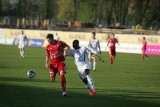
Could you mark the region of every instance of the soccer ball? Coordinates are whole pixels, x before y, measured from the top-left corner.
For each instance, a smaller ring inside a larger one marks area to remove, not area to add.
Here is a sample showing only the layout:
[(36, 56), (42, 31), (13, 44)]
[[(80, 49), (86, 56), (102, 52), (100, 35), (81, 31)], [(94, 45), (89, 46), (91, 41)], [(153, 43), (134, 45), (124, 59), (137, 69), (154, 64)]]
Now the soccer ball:
[(30, 78), (34, 78), (36, 74), (34, 70), (28, 70), (27, 72), (27, 76)]

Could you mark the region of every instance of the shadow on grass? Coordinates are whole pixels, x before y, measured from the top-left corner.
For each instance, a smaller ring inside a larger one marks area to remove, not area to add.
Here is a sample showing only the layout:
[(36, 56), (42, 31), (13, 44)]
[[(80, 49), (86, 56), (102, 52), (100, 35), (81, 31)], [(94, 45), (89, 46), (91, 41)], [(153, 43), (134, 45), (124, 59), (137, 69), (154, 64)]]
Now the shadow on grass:
[[(26, 81), (26, 79), (18, 78), (1, 78), (0, 76), (0, 107), (159, 107), (160, 103), (152, 102), (152, 100), (148, 100), (141, 99), (141, 96), (143, 96), (147, 99), (147, 94), (154, 95), (152, 94), (156, 95), (156, 93), (137, 92), (128, 90), (115, 90), (101, 89), (97, 89), (97, 93), (96, 95), (92, 97), (88, 95), (88, 90), (84, 88), (67, 88), (67, 92), (68, 96), (67, 97), (63, 97), (61, 92), (61, 88), (50, 88), (44, 87), (42, 88), (38, 87), (34, 87), (35, 81), (42, 82), (44, 81), (40, 80), (35, 80), (32, 82), (30, 81), (33, 86), (33, 87), (29, 86), (12, 85), (7, 83), (7, 81), (17, 81), (22, 82)], [(160, 98), (158, 94), (156, 98)]]
[(50, 82), (47, 80), (42, 79), (38, 79), (30, 78), (30, 79), (26, 77), (27, 78), (23, 78), (9, 77), (0, 77), (0, 81), (9, 82)]

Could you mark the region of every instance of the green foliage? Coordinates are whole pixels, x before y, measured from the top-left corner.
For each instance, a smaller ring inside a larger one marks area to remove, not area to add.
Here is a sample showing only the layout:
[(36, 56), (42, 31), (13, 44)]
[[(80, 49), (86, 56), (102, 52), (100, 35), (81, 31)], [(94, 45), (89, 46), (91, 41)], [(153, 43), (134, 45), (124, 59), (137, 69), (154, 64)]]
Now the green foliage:
[(59, 12), (57, 14), (58, 19), (61, 21), (68, 20), (73, 21), (73, 0), (57, 0), (58, 10)]
[(96, 24), (101, 24), (105, 26), (108, 25), (113, 25), (117, 22), (118, 22), (123, 25), (130, 26), (130, 25), (143, 24), (148, 27), (152, 22), (156, 20), (156, 21), (160, 22), (160, 13), (158, 9), (160, 8), (160, 1), (158, 0), (1, 0), (0, 3), (0, 10), (1, 14), (0, 16), (6, 16), (23, 17), (35, 19), (38, 17), (41, 19), (48, 19), (57, 20), (62, 22), (67, 21), (74, 21), (78, 20), (79, 21), (88, 22)]

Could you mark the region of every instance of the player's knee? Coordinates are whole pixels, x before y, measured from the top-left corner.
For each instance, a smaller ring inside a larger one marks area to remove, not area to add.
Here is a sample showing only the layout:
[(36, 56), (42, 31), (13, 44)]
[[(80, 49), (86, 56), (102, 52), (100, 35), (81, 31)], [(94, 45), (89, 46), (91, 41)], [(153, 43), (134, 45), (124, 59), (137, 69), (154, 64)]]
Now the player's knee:
[(50, 76), (53, 76), (55, 74), (52, 72), (50, 72)]
[(60, 76), (62, 74), (66, 74), (66, 71), (62, 70), (60, 72)]

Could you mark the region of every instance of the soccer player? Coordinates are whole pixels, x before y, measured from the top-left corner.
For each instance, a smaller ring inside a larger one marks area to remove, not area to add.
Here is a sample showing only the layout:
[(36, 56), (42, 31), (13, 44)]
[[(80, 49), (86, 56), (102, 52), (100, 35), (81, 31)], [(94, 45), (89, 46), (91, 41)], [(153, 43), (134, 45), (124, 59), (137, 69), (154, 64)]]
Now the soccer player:
[[(62, 95), (62, 96), (66, 96), (66, 79), (65, 77), (66, 71), (65, 58), (67, 50), (71, 49), (70, 48), (67, 44), (61, 41), (58, 41), (54, 40), (53, 34), (48, 34), (46, 38), (49, 43), (46, 48), (46, 68), (49, 68), (50, 74), (50, 78), (53, 83), (55, 80), (56, 74), (59, 73), (61, 80), (62, 92), (63, 90)], [(50, 60), (50, 64), (49, 62)]]
[(59, 38), (58, 33), (56, 33), (55, 37), (54, 35), (54, 40), (60, 41), (58, 40), (60, 40), (60, 36)]
[(79, 42), (78, 40), (74, 40), (72, 44), (73, 44), (73, 47), (74, 49), (67, 52), (68, 57), (69, 56), (73, 56), (75, 63), (76, 66), (78, 71), (78, 74), (80, 78), (84, 83), (89, 90), (90, 88), (90, 95), (93, 96), (96, 92), (96, 91), (93, 80), (90, 74), (90, 65), (88, 59), (86, 58), (86, 54), (89, 54), (94, 57), (97, 58), (103, 62), (104, 62), (103, 59), (102, 59), (98, 56), (90, 51), (89, 49), (85, 47), (81, 47), (79, 46)]
[[(97, 56), (98, 54), (98, 50), (99, 48), (99, 52), (101, 55), (101, 50), (100, 46), (99, 41), (96, 37), (96, 33), (94, 32), (92, 32), (92, 36), (90, 40), (89, 41), (89, 42), (88, 46), (92, 53), (96, 54)], [(89, 62), (91, 67), (91, 62), (93, 59), (93, 71), (96, 71), (96, 58), (94, 57), (89, 56), (89, 60), (90, 58)]]
[(25, 50), (24, 49), (25, 45), (25, 41), (27, 41), (27, 36), (24, 34), (23, 29), (18, 36), (17, 38), (18, 42), (18, 47), (20, 50), (20, 57), (23, 57), (24, 59)]
[(109, 48), (110, 60), (110, 64), (113, 64), (114, 58), (115, 60), (116, 52), (116, 45), (115, 47), (116, 43), (119, 45), (118, 41), (114, 36), (116, 35), (113, 33), (110, 34), (110, 39), (108, 40), (107, 47), (109, 44)]
[(144, 36), (142, 39), (142, 57), (143, 61), (145, 56), (147, 59), (148, 61), (149, 56), (144, 52), (146, 52), (147, 42), (146, 38)]

